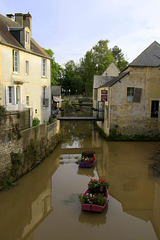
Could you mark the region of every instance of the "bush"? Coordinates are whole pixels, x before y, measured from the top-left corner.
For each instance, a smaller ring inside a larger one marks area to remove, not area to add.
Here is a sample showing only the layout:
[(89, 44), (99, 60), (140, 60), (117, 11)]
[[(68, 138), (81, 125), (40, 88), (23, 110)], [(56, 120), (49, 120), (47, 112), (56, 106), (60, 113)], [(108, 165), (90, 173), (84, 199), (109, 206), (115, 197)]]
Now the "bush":
[(6, 111), (4, 106), (0, 106), (0, 126), (3, 119), (4, 121), (4, 119), (6, 115)]
[(33, 117), (32, 126), (36, 126), (40, 124), (40, 120), (39, 119), (35, 117), (34, 119)]

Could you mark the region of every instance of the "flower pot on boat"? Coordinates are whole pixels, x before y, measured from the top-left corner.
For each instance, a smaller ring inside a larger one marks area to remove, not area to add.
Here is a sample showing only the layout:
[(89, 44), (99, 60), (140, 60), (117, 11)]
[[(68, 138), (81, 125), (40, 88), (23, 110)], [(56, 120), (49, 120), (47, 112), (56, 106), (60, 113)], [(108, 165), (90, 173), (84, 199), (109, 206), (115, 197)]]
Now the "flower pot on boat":
[(95, 155), (94, 157), (95, 152), (93, 151), (85, 151), (87, 152), (82, 152), (82, 154), (80, 160), (78, 161), (79, 165), (79, 167), (85, 167), (89, 168), (93, 167), (96, 162)]
[(109, 196), (108, 189), (106, 189), (104, 193), (94, 193), (89, 189), (88, 189), (81, 195), (80, 196), (80, 200), (82, 208), (82, 210), (86, 211), (97, 212), (102, 212), (106, 206), (109, 200)]
[(97, 180), (92, 178), (88, 184), (88, 189), (82, 194), (79, 197), (80, 203), (81, 201), (82, 210), (96, 212), (102, 212), (106, 206), (109, 200), (109, 194), (108, 189), (109, 185), (107, 181), (105, 180), (99, 179)]

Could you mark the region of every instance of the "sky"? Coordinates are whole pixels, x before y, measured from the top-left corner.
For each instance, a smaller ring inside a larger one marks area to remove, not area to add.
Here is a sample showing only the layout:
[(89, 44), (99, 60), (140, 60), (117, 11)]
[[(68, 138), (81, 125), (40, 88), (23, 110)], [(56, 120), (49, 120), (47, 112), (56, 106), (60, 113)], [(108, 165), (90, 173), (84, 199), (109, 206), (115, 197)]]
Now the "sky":
[(90, 50), (97, 44), (99, 40), (109, 40), (108, 47), (111, 48), (116, 45), (121, 49), (125, 57), (129, 63), (133, 60), (154, 41), (160, 42), (160, 0), (109, 0), (44, 0), (29, 0), (25, 1), (21, 0), (0, 0), (0, 13), (4, 15), (11, 13), (30, 13), (32, 16), (32, 36), (37, 43), (42, 47), (46, 49), (51, 49), (54, 53), (55, 61), (63, 66), (68, 61), (73, 60), (77, 64), (81, 58), (84, 58), (86, 52)]

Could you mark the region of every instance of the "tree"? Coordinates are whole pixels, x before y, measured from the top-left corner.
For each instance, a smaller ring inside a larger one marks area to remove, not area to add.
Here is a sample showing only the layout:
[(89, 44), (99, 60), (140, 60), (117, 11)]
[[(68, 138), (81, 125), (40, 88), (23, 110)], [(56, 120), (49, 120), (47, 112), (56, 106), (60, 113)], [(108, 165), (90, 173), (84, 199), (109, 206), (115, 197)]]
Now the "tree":
[(108, 47), (108, 45), (109, 41), (107, 40), (101, 40), (93, 47), (94, 61), (96, 64), (96, 73), (97, 75), (101, 75), (110, 64), (111, 62), (115, 62), (115, 60), (112, 54), (112, 52)]
[(63, 78), (61, 82), (62, 87), (63, 87), (68, 94), (70, 90), (71, 95), (72, 94), (81, 93), (83, 88), (83, 82), (79, 73), (79, 69), (78, 68), (74, 62), (75, 61), (71, 60), (65, 64), (64, 73)]
[(59, 64), (55, 62), (55, 58), (53, 56), (54, 54), (52, 50), (50, 49), (44, 49), (49, 55), (51, 58), (51, 81), (52, 85), (56, 85), (60, 84), (60, 80), (63, 74), (63, 69)]
[(85, 93), (89, 95), (92, 95), (93, 87), (93, 81), (96, 70), (96, 65), (93, 52), (92, 53), (92, 49), (91, 51), (87, 51), (85, 56), (84, 59), (84, 77), (85, 89)]
[(127, 59), (126, 61), (124, 55), (125, 54), (123, 54), (121, 49), (119, 48), (117, 47), (119, 46), (114, 46), (111, 51), (112, 51), (113, 56), (117, 64), (117, 66), (121, 71), (125, 68), (127, 67), (128, 63)]

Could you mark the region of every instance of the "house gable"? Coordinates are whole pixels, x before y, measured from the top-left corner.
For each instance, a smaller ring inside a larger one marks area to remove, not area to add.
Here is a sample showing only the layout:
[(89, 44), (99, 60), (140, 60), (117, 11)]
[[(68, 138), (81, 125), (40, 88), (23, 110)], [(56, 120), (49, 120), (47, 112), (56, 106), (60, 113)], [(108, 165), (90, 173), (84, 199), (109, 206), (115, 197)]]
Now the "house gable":
[(147, 67), (155, 67), (160, 66), (160, 44), (158, 42), (154, 41), (151, 45), (144, 50), (140, 55), (129, 64), (129, 66)]
[(103, 76), (117, 77), (119, 75), (120, 71), (119, 69), (113, 61), (104, 72), (102, 75)]

